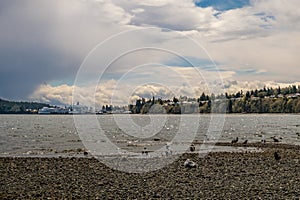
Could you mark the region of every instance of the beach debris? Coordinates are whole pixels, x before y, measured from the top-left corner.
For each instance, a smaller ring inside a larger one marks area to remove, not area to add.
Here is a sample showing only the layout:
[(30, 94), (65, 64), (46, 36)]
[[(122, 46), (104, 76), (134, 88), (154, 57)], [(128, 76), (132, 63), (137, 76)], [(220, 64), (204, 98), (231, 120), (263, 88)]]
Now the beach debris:
[(243, 144), (247, 144), (248, 142), (247, 138), (243, 143)]
[(87, 153), (89, 152), (85, 151), (82, 153), (86, 156), (89, 154)]
[(184, 167), (187, 168), (191, 169), (192, 168), (196, 168), (197, 166), (197, 164), (189, 159), (187, 159), (184, 163)]
[(274, 152), (274, 156), (275, 160), (280, 160), (281, 158), (281, 157), (278, 152)]
[(191, 152), (194, 152), (195, 151), (195, 147), (194, 144), (191, 144), (189, 149), (190, 149)]
[(237, 143), (238, 141), (238, 137), (235, 138), (237, 139), (232, 140), (231, 143)]

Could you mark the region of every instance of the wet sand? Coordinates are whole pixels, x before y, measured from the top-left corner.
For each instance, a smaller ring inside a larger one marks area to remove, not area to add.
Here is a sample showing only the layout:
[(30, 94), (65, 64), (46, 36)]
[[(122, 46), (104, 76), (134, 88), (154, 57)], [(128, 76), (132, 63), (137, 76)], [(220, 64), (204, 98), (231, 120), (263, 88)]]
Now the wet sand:
[[(299, 146), (269, 144), (261, 147), (263, 152), (213, 152), (202, 158), (196, 153), (188, 153), (183, 155), (175, 162), (157, 171), (137, 174), (121, 172), (109, 168), (94, 158), (22, 158), (4, 157), (0, 158), (0, 199), (151, 199), (155, 198), (162, 199), (181, 199), (185, 198), (194, 199), (283, 199), (300, 199), (300, 153)], [(199, 167), (192, 169), (184, 168), (183, 163), (188, 158), (197, 163)], [(276, 150), (281, 156), (281, 161), (274, 160), (274, 154)]]

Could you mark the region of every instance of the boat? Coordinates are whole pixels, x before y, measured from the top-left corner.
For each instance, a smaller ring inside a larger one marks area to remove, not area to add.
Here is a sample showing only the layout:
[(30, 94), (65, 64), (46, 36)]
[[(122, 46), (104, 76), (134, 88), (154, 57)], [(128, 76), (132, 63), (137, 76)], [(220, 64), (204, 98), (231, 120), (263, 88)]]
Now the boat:
[(43, 108), (38, 110), (38, 114), (67, 114), (69, 113), (67, 109), (57, 107), (53, 108), (51, 107), (43, 107)]

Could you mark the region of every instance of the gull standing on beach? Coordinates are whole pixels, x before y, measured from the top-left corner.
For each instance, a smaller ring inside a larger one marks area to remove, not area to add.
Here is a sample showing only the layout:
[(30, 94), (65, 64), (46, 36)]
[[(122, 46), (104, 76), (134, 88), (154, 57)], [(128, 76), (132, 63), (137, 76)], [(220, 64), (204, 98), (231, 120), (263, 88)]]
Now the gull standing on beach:
[(142, 152), (142, 156), (143, 155), (147, 157), (149, 152), (145, 146)]
[(264, 135), (262, 135), (262, 140), (261, 141), (264, 145), (266, 142), (266, 140)]
[(231, 143), (237, 143), (238, 141), (238, 137), (235, 138), (237, 139), (232, 140)]
[(279, 142), (279, 140), (276, 136), (272, 136), (274, 137), (270, 137), (272, 138), (274, 142)]
[(168, 143), (165, 147), (166, 147), (166, 151), (165, 152), (166, 156), (172, 155), (172, 153), (173, 153), (171, 148), (170, 147)]
[(196, 168), (197, 166), (197, 164), (189, 159), (187, 159), (184, 163), (184, 167), (191, 169), (192, 168)]

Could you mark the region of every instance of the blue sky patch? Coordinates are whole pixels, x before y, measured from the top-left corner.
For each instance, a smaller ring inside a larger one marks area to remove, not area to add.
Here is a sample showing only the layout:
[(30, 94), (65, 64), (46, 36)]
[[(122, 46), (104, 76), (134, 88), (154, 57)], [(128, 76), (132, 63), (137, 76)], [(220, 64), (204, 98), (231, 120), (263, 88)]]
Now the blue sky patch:
[(233, 9), (242, 8), (242, 7), (250, 5), (250, 0), (197, 0), (196, 2), (195, 0), (195, 5), (201, 7), (205, 8), (208, 7), (212, 7), (216, 10), (220, 11), (224, 11)]

